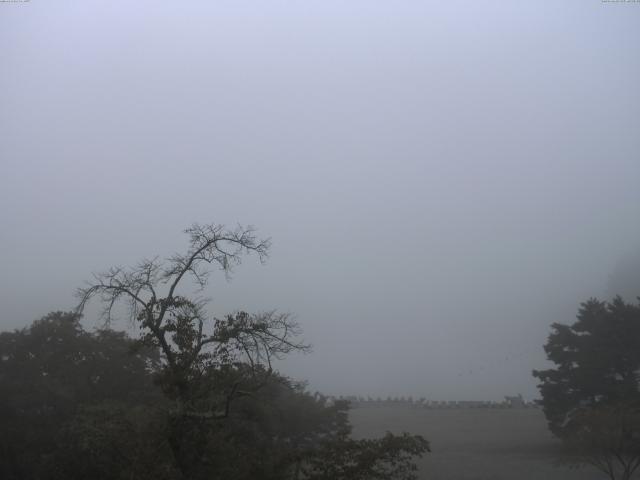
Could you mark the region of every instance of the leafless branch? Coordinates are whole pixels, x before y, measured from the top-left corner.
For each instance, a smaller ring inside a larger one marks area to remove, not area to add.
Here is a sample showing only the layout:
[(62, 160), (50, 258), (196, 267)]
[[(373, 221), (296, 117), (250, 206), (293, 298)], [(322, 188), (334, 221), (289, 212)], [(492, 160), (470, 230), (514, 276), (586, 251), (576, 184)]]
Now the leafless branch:
[[(294, 351), (309, 352), (310, 346), (297, 340), (301, 328), (291, 316), (273, 311), (252, 315), (241, 312), (214, 321), (208, 329), (205, 309), (206, 299), (190, 298), (177, 293), (187, 278), (201, 290), (207, 285), (211, 266), (217, 266), (227, 275), (240, 263), (243, 255), (255, 253), (262, 263), (266, 259), (270, 245), (270, 239), (258, 240), (252, 227), (229, 229), (217, 224), (203, 225), (195, 224), (185, 231), (189, 237), (189, 246), (185, 254), (175, 254), (162, 262), (156, 257), (143, 260), (131, 268), (114, 267), (102, 273), (94, 274), (93, 280), (77, 291), (79, 302), (77, 309), (80, 313), (92, 298), (98, 298), (104, 306), (102, 314), (106, 323), (111, 322), (117, 303), (123, 303), (128, 309), (129, 318), (140, 325), (143, 342), (160, 348), (166, 361), (163, 380), (167, 391), (176, 396), (176, 410), (182, 414), (214, 418), (228, 415), (231, 402), (239, 396), (249, 395), (267, 381), (273, 370), (272, 360)], [(221, 385), (208, 398), (218, 401), (224, 397), (222, 413), (217, 409), (198, 407), (191, 396), (193, 381), (205, 378), (214, 371), (228, 371), (235, 370), (236, 383), (229, 389)]]

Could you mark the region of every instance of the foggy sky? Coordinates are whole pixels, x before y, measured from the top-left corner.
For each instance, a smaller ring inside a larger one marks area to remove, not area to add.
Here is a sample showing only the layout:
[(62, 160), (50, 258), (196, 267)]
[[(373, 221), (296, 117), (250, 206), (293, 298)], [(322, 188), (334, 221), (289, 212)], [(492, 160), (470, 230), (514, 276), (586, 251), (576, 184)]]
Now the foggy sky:
[[(0, 3), (0, 306), (0, 328), (21, 328), (52, 310), (74, 308), (73, 291), (95, 271), (187, 248), (182, 230), (195, 221), (252, 224), (274, 244), (266, 267), (249, 257), (229, 283), (215, 275), (208, 290), (211, 314), (276, 309), (295, 313), (315, 351), (283, 362), (281, 370), (328, 394), (413, 395), (436, 399), (495, 399), (520, 392), (530, 398), (537, 395), (531, 369), (545, 366), (543, 347), (551, 321), (572, 322), (579, 302), (606, 293), (607, 278), (620, 258), (640, 248), (640, 4), (591, 1), (377, 1), (49, 2), (33, 0), (27, 3)], [(99, 324), (95, 316), (86, 315), (87, 327)]]

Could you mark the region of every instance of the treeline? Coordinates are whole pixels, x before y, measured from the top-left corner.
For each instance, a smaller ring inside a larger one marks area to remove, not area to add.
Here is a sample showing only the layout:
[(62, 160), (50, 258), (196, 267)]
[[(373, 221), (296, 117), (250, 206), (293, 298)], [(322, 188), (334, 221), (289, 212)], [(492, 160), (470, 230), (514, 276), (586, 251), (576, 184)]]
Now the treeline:
[[(0, 478), (8, 480), (27, 479), (158, 479), (205, 478), (245, 479), (414, 478), (412, 456), (424, 453), (429, 445), (420, 437), (388, 435), (377, 440), (357, 441), (351, 440), (347, 401), (327, 402), (325, 397), (308, 394), (301, 385), (275, 373), (262, 378), (251, 394), (239, 395), (217, 418), (176, 412), (175, 402), (162, 388), (163, 361), (158, 349), (148, 347), (122, 333), (107, 329), (85, 331), (76, 313), (55, 312), (22, 330), (0, 333)], [(221, 400), (215, 398), (223, 383), (233, 381), (220, 374), (217, 385), (204, 383), (197, 388), (210, 389), (212, 404)]]
[(380, 397), (374, 398), (370, 396), (329, 396), (326, 403), (330, 405), (336, 402), (345, 401), (349, 402), (350, 408), (367, 407), (403, 407), (423, 409), (453, 409), (476, 408), (539, 408), (538, 404), (534, 402), (525, 402), (521, 396), (510, 397), (506, 395), (505, 400), (500, 402), (492, 401), (471, 401), (467, 400), (457, 401), (439, 401), (429, 400), (423, 397), (416, 399), (412, 397), (388, 397), (384, 399)]

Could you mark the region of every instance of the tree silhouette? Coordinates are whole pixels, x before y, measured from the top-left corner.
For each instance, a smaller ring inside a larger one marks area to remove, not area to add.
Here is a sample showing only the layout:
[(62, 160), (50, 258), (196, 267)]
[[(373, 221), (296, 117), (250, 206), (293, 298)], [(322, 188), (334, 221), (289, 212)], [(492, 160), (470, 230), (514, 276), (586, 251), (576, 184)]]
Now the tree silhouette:
[(555, 364), (555, 368), (544, 370), (534, 370), (533, 375), (540, 380), (539, 388), (542, 396), (542, 404), (550, 429), (580, 453), (584, 461), (592, 464), (614, 479), (627, 480), (640, 465), (640, 380), (638, 376), (640, 369), (640, 306), (625, 303), (619, 296), (609, 303), (592, 299), (582, 304), (578, 314), (578, 319), (572, 326), (554, 323), (545, 348), (549, 360)]
[[(293, 382), (274, 371), (273, 360), (293, 352), (308, 352), (310, 347), (298, 339), (301, 330), (292, 316), (274, 311), (251, 314), (242, 311), (209, 320), (205, 311), (206, 299), (184, 293), (195, 286), (200, 293), (207, 285), (212, 268), (217, 266), (227, 277), (245, 254), (255, 254), (263, 262), (267, 256), (271, 241), (258, 239), (251, 227), (228, 229), (221, 225), (195, 225), (186, 230), (190, 243), (186, 253), (174, 255), (163, 261), (156, 258), (145, 260), (130, 269), (117, 267), (95, 275), (93, 281), (78, 290), (79, 313), (94, 296), (103, 302), (103, 319), (110, 324), (116, 304), (123, 302), (128, 308), (129, 319), (140, 328), (139, 345), (160, 351), (161, 363), (154, 377), (169, 403), (166, 421), (166, 438), (179, 478), (298, 479), (350, 478), (415, 479), (415, 466), (410, 459), (427, 451), (428, 443), (420, 436), (395, 436), (390, 434), (379, 440), (356, 441), (349, 438), (350, 428), (346, 414), (348, 404), (340, 402), (332, 408), (312, 399)], [(301, 431), (291, 430), (287, 425), (297, 416), (306, 427)], [(283, 405), (288, 406), (288, 412), (282, 416)]]

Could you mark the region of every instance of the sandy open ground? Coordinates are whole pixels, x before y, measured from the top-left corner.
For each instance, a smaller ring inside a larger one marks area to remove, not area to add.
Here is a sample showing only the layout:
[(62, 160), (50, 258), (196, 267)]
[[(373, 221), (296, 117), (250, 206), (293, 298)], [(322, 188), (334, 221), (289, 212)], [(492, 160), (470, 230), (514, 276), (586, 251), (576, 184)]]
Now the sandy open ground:
[(402, 407), (366, 407), (353, 409), (351, 415), (355, 437), (381, 436), (386, 431), (397, 433), (404, 431), (422, 435), (431, 442), (433, 452), (419, 461), (420, 478), (434, 480), (595, 480), (606, 478), (591, 467), (573, 469), (558, 463), (559, 444), (548, 431), (542, 411), (535, 409), (462, 409), (440, 410), (414, 409)]

